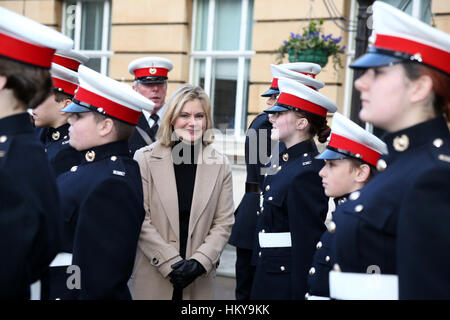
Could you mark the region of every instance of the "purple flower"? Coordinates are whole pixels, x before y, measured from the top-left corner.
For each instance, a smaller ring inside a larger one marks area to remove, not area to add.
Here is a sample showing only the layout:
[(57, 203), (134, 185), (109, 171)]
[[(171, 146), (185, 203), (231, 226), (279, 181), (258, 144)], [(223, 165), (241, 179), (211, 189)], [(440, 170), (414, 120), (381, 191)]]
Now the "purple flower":
[(345, 50), (346, 48), (346, 45), (343, 45), (341, 50), (342, 54)]
[(296, 37), (295, 36), (293, 32), (290, 32), (290, 37), (292, 38)]
[(342, 35), (341, 37), (333, 39), (332, 37), (333, 42), (337, 44), (342, 40)]
[(288, 42), (285, 40), (283, 40), (283, 44), (286, 45)]

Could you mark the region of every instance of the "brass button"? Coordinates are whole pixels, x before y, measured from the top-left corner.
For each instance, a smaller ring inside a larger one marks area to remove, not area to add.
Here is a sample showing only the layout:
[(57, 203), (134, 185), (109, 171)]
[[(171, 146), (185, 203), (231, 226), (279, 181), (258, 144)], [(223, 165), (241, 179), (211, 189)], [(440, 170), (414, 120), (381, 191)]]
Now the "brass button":
[(352, 200), (357, 200), (359, 198), (360, 194), (360, 192), (359, 191), (355, 191), (351, 193), (349, 197), (351, 201)]
[(333, 270), (333, 271), (340, 272), (341, 272), (341, 270), (340, 266), (336, 263), (335, 265), (334, 263)]
[(262, 213), (264, 211), (264, 207), (262, 207), (260, 209)]
[(265, 233), (265, 230), (263, 229), (262, 228), (261, 233)]
[(306, 293), (305, 296), (305, 300), (308, 300), (310, 296), (309, 293)]
[(332, 221), (330, 221), (327, 227), (329, 232), (332, 233), (334, 233), (336, 229), (336, 224)]
[(308, 153), (304, 153), (303, 156), (303, 157), (307, 157), (308, 155)]
[(284, 153), (282, 156), (283, 161), (287, 162), (289, 159), (289, 154), (288, 153)]
[(383, 171), (387, 168), (387, 164), (385, 160), (381, 159), (377, 162), (377, 166), (376, 166), (378, 171)]
[(395, 137), (393, 141), (393, 145), (395, 150), (399, 152), (402, 152), (409, 148), (409, 139), (407, 135), (403, 134), (403, 135)]
[(159, 262), (160, 261), (156, 258), (153, 258), (152, 260), (152, 264), (157, 265)]
[(86, 151), (85, 158), (88, 162), (90, 162), (94, 161), (95, 157), (95, 152), (93, 151), (88, 151), (87, 153)]
[(267, 185), (265, 189), (267, 191), (271, 190), (270, 189), (270, 185)]
[(110, 161), (116, 161), (117, 159), (117, 157), (116, 156), (112, 156), (110, 159), (112, 160)]
[(7, 137), (8, 136), (4, 135), (0, 137), (0, 143), (5, 143), (7, 141)]
[(313, 267), (311, 267), (309, 271), (309, 275), (311, 275), (311, 276), (315, 274), (315, 268)]
[(259, 257), (261, 257), (261, 254), (262, 256), (261, 250), (258, 254)]
[(330, 262), (330, 257), (328, 256), (326, 256), (325, 259), (326, 262)]
[(77, 166), (73, 166), (70, 170), (72, 172), (78, 171), (77, 170), (78, 167)]
[(287, 269), (283, 266), (281, 266), (280, 269), (281, 271), (285, 271)]
[(322, 248), (322, 242), (320, 241), (316, 244), (316, 248), (318, 249)]
[(256, 214), (258, 217), (260, 215), (260, 211), (257, 211)]
[(60, 132), (58, 131), (56, 131), (52, 133), (52, 139), (56, 141), (57, 140), (60, 138)]
[(280, 165), (277, 169), (277, 171), (280, 171), (282, 167)]
[(436, 148), (440, 148), (443, 144), (444, 143), (442, 139), (438, 138), (433, 141), (433, 144)]
[(268, 199), (269, 201), (273, 200), (273, 197), (269, 197)]
[(364, 206), (360, 204), (355, 207), (355, 212), (359, 212), (358, 213), (362, 211), (364, 207), (362, 207)]

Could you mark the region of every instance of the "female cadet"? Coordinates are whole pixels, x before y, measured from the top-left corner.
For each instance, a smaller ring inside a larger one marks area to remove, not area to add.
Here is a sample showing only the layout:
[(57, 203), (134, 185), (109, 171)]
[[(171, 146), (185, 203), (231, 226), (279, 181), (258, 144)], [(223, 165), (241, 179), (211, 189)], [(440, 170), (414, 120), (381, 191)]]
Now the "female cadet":
[(27, 299), (29, 295), (29, 285), (40, 278), (58, 251), (59, 247), (59, 239), (57, 231), (57, 220), (59, 212), (59, 199), (54, 176), (49, 165), (44, 151), (35, 134), (35, 130), (31, 123), (27, 108), (34, 108), (42, 102), (50, 92), (52, 85), (49, 69), (55, 49), (70, 49), (74, 41), (56, 31), (20, 15), (0, 7), (0, 262), (0, 299)]
[(135, 157), (140, 166), (144, 195), (145, 218), (141, 231), (132, 279), (130, 283), (134, 299), (213, 299), (214, 281), (219, 258), (228, 240), (234, 220), (231, 170), (226, 157), (217, 152), (211, 145), (212, 141), (211, 132), (213, 125), (209, 98), (201, 88), (186, 84), (179, 87), (170, 98), (157, 137), (157, 142), (136, 152)]
[[(336, 219), (335, 241), (332, 250), (336, 260), (335, 270), (343, 272), (331, 272), (330, 285), (330, 295), (335, 298), (430, 299), (450, 299), (450, 258), (448, 249), (450, 244), (450, 199), (447, 194), (450, 189), (450, 138), (448, 126), (450, 82), (450, 36), (384, 3), (376, 2), (373, 7), (373, 18), (376, 40), (370, 51), (351, 66), (367, 70), (354, 84), (361, 93), (362, 108), (359, 117), (389, 132), (384, 138), (389, 154), (378, 162), (377, 169), (382, 172), (374, 177), (361, 191), (349, 200), (349, 204)], [(376, 281), (361, 281), (361, 275), (347, 274), (373, 272), (382, 273), (376, 277)]]
[[(251, 296), (252, 299), (303, 299), (306, 292), (306, 280), (315, 246), (325, 228), (324, 223), (328, 206), (328, 199), (324, 193), (318, 173), (323, 165), (323, 161), (313, 159), (318, 153), (313, 137), (318, 135), (320, 141), (325, 143), (330, 131), (326, 121), (327, 112), (335, 112), (337, 108), (333, 102), (314, 90), (293, 80), (282, 78), (277, 81), (281, 92), (275, 105), (264, 112), (271, 113), (272, 131), (271, 138), (283, 142), (287, 148), (277, 159), (273, 159), (270, 165), (273, 170), (268, 172), (263, 185), (262, 201), (257, 224), (257, 241), (254, 252), (254, 258), (256, 269)], [(281, 165), (273, 164), (276, 160)]]
[[(257, 215), (259, 211), (259, 197), (264, 177), (264, 168), (269, 156), (274, 153), (278, 157), (279, 148), (284, 149), (284, 146), (280, 146), (277, 141), (271, 141), (270, 136), (270, 129), (273, 127), (269, 120), (267, 113), (260, 113), (250, 125), (246, 135), (245, 150), (245, 159), (247, 167), (247, 175), (245, 187), (246, 192), (235, 212), (235, 222), (233, 226), (229, 241), (230, 244), (236, 247), (236, 300), (248, 300), (250, 296), (255, 268), (251, 263), (252, 252), (256, 227)], [(323, 82), (313, 79), (321, 70), (321, 66), (311, 63), (300, 62), (280, 65), (271, 65), (271, 71), (273, 78), (271, 87), (260, 96), (268, 98), (266, 102), (268, 108), (273, 106), (279, 93), (278, 82), (278, 78), (287, 77), (310, 86), (317, 90), (324, 86)]]
[[(315, 158), (325, 160), (325, 165), (319, 172), (327, 196), (334, 198), (336, 209), (332, 216), (338, 215), (342, 205), (347, 202), (348, 196), (355, 197), (357, 193), (373, 176), (376, 171), (376, 164), (381, 155), (387, 153), (386, 144), (372, 134), (339, 113), (335, 113), (332, 121), (331, 136), (325, 151)], [(320, 240), (316, 245), (316, 251), (313, 258), (312, 266), (309, 271), (308, 280), (308, 290), (307, 299), (323, 299), (329, 296), (329, 272), (332, 268), (333, 260), (330, 250), (336, 226), (333, 220), (327, 224), (328, 230), (324, 232)]]

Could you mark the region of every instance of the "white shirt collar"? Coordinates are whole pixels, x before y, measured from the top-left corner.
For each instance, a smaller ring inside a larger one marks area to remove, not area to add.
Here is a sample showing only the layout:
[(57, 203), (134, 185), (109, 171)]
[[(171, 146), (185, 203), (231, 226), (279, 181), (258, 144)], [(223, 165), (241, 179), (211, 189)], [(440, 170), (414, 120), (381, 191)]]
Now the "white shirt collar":
[[(166, 104), (164, 104), (156, 113), (159, 117), (158, 123), (160, 124), (161, 123), (161, 119), (163, 115), (166, 108)], [(150, 127), (153, 125), (154, 121), (154, 120), (150, 118), (151, 113), (145, 110), (143, 110), (143, 113), (148, 122)]]

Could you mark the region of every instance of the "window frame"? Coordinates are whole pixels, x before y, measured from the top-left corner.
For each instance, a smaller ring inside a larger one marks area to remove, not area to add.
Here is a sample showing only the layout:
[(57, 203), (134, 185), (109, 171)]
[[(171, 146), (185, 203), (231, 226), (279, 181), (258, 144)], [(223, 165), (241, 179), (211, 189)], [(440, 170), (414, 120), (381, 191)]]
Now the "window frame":
[(216, 0), (209, 0), (208, 15), (208, 23), (206, 45), (206, 50), (195, 50), (197, 21), (198, 4), (198, 0), (194, 0), (193, 7), (192, 32), (191, 43), (190, 66), (190, 72), (189, 79), (190, 83), (194, 83), (194, 68), (196, 60), (204, 59), (205, 63), (205, 77), (204, 90), (211, 98), (212, 84), (212, 79), (214, 75), (213, 68), (213, 60), (222, 59), (237, 59), (237, 72), (234, 127), (234, 136), (239, 139), (245, 138), (244, 131), (246, 127), (246, 116), (244, 116), (248, 102), (244, 104), (244, 87), (246, 68), (246, 60), (251, 58), (256, 52), (252, 50), (246, 50), (248, 18), (249, 0), (241, 0), (241, 17), (239, 41), (239, 49), (228, 51), (213, 50), (215, 9)]
[[(90, 58), (100, 58), (100, 73), (104, 75), (108, 75), (108, 59), (115, 53), (108, 49), (111, 23), (110, 20), (111, 4), (110, 0), (95, 0), (94, 1), (103, 2), (104, 6), (103, 8), (102, 37), (101, 50), (80, 50), (81, 32), (81, 21), (83, 5), (83, 2), (93, 1), (93, 0), (76, 0), (75, 20), (74, 41), (74, 50), (78, 51), (83, 54), (84, 54)], [(66, 35), (66, 20), (67, 0), (64, 0), (62, 6), (62, 33)]]

